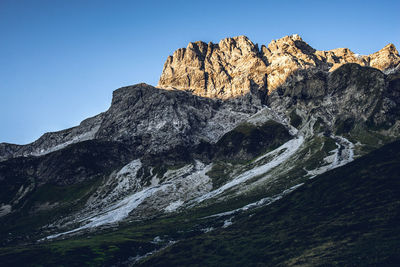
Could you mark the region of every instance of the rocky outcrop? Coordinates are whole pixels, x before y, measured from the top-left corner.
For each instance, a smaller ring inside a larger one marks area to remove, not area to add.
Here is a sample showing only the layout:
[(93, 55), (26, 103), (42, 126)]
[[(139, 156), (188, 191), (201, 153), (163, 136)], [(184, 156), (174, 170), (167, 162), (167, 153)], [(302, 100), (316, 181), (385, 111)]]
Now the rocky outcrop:
[[(107, 111), (86, 120), (76, 127), (57, 132), (46, 133), (36, 141), (28, 145), (0, 144), (0, 161), (19, 156), (42, 156), (64, 148), (72, 144), (90, 140), (118, 141), (132, 148), (137, 156), (147, 155), (151, 157), (166, 154), (171, 158), (184, 158), (186, 154), (181, 151), (188, 151), (202, 141), (213, 143), (217, 142), (220, 137), (260, 109), (261, 105), (260, 99), (248, 96), (225, 101), (201, 97), (182, 91), (176, 91), (162, 90), (146, 84), (140, 84), (132, 86), (124, 87), (114, 91), (111, 107)], [(176, 149), (186, 147), (180, 151)]]
[(379, 51), (368, 56), (362, 56), (354, 53), (345, 47), (327, 51), (320, 51), (316, 50), (303, 41), (301, 37), (296, 34), (272, 41), (268, 46), (262, 46), (260, 50), (245, 36), (224, 39), (217, 44), (200, 42), (190, 43), (187, 48), (178, 49), (173, 55), (168, 57), (163, 69), (158, 85), (161, 88), (185, 90), (201, 96), (225, 99), (232, 98), (250, 93), (259, 94), (270, 93), (281, 85), (293, 74), (302, 69), (316, 68), (322, 71), (332, 71), (347, 63), (356, 63), (362, 66), (369, 66), (384, 71), (389, 71), (400, 68), (400, 56), (393, 44), (389, 44)]
[(379, 51), (375, 53), (365, 57), (368, 61), (369, 63), (368, 65), (375, 68), (385, 71), (391, 71), (395, 69), (399, 70), (400, 68), (400, 58), (399, 53), (396, 48), (393, 44), (389, 44)]
[(315, 69), (298, 71), (268, 96), (268, 104), (272, 110), (290, 118), (290, 114), (296, 114), (301, 116), (303, 121), (318, 120), (318, 127), (322, 126), (323, 131), (341, 134), (354, 135), (355, 139), (364, 138), (367, 134), (372, 132), (381, 134), (387, 138), (397, 138), (400, 134), (400, 79), (399, 74), (386, 75), (377, 69), (369, 67), (364, 67), (354, 63), (350, 63), (341, 66), (331, 72), (325, 72)]
[(225, 99), (244, 95), (252, 91), (266, 91), (266, 65), (261, 56), (258, 47), (254, 44), (245, 36), (222, 39), (218, 44), (198, 42), (190, 43), (187, 47), (176, 50), (173, 55), (168, 57), (158, 84), (159, 88), (173, 88), (192, 91), (194, 94), (206, 97), (218, 98)]
[(329, 71), (333, 71), (342, 65), (348, 63), (356, 63), (362, 66), (367, 66), (372, 67), (378, 69), (382, 71), (390, 71), (396, 68), (400, 68), (400, 58), (399, 54), (397, 50), (393, 44), (389, 44), (377, 52), (370, 55), (362, 55), (356, 54), (347, 48), (340, 48), (327, 51), (317, 51), (316, 54), (320, 59), (330, 64), (332, 64)]
[(13, 157), (34, 155), (32, 156), (38, 156), (45, 155), (51, 152), (59, 150), (69, 145), (80, 142), (93, 139), (100, 126), (102, 119), (103, 113), (100, 114), (82, 121), (79, 126), (55, 132), (46, 133), (32, 143), (25, 145), (20, 145), (4, 143), (0, 143), (0, 161)]
[[(95, 138), (103, 140), (122, 142), (132, 146), (139, 155), (148, 155), (152, 156), (164, 154), (165, 159), (169, 157), (175, 158), (186, 157), (184, 151), (188, 151), (202, 141), (214, 143), (225, 133), (233, 128), (261, 108), (260, 103), (247, 98), (224, 101), (201, 97), (181, 91), (175, 91), (161, 90), (145, 84), (138, 85), (121, 88), (115, 91), (110, 109), (104, 113), (103, 120)], [(181, 147), (185, 147), (182, 151), (176, 151)]]

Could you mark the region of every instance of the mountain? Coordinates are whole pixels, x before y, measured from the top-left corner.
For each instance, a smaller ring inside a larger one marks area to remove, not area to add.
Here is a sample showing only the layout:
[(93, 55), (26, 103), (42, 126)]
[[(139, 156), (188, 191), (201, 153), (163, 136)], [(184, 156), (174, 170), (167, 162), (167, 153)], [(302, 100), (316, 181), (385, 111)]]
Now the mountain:
[(188, 47), (176, 50), (166, 61), (158, 84), (159, 88), (173, 88), (190, 91), (197, 95), (225, 99), (244, 95), (250, 92), (264, 93), (270, 93), (284, 83), (288, 77), (303, 69), (314, 69), (324, 71), (332, 71), (344, 64), (351, 63), (372, 67), (388, 73), (400, 67), (400, 58), (398, 52), (393, 44), (389, 44), (376, 53), (366, 56), (356, 54), (345, 47), (327, 51), (320, 51), (316, 50), (303, 41), (301, 37), (296, 34), (272, 41), (268, 46), (261, 45), (261, 49), (244, 36), (223, 39), (218, 44), (199, 42), (189, 43)]
[(184, 92), (161, 90), (145, 84), (132, 85), (114, 91), (111, 106), (107, 111), (82, 122), (79, 126), (58, 132), (45, 134), (35, 142), (25, 146), (12, 145), (3, 143), (0, 146), (0, 159), (6, 159), (19, 156), (41, 156), (63, 148), (72, 144), (94, 139), (101, 140), (122, 142), (135, 148), (136, 154), (141, 155), (148, 153), (159, 153), (166, 152), (178, 146), (192, 146), (203, 140), (210, 142), (220, 137), (227, 131), (261, 108), (260, 99), (234, 99), (224, 102), (212, 99), (198, 97)]
[[(217, 44), (194, 42), (167, 58), (157, 88), (146, 84), (123, 87), (114, 91), (110, 108), (101, 114), (85, 120), (78, 126), (58, 132), (47, 133), (29, 145), (0, 144), (0, 260), (10, 266), (28, 262), (49, 265), (161, 265), (165, 264), (178, 265), (264, 264), (269, 265), (326, 264), (332, 260), (338, 264), (391, 264), (397, 262), (396, 253), (398, 230), (393, 222), (396, 218), (398, 178), (398, 141), (400, 134), (400, 56), (392, 43), (370, 56), (356, 55), (348, 49), (317, 51), (296, 35), (284, 37), (260, 48), (244, 36), (224, 39)], [(372, 257), (369, 242), (377, 245)], [(202, 252), (196, 256), (186, 250)], [(389, 231), (392, 238), (384, 240)]]

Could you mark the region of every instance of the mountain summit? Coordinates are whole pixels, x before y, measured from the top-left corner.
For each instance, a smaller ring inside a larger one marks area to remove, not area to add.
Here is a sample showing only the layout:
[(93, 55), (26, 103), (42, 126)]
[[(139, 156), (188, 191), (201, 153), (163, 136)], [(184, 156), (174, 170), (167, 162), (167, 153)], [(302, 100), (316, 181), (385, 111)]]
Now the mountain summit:
[(340, 48), (327, 51), (320, 51), (310, 47), (299, 35), (295, 34), (271, 42), (266, 46), (262, 45), (260, 48), (245, 36), (222, 39), (218, 44), (199, 42), (190, 43), (186, 48), (180, 48), (167, 58), (158, 84), (158, 88), (186, 90), (200, 96), (225, 99), (244, 95), (250, 92), (257, 93), (269, 93), (279, 87), (289, 76), (302, 69), (314, 68), (330, 72), (347, 63), (356, 63), (362, 66), (369, 66), (384, 71), (390, 71), (396, 68), (400, 68), (400, 55), (393, 44), (389, 44), (379, 51), (367, 56), (358, 55), (346, 48)]
[(110, 108), (72, 128), (45, 134), (29, 145), (0, 144), (0, 266), (134, 266), (179, 266), (204, 265), (256, 266), (329, 265), (398, 265), (400, 192), (400, 68), (398, 52), (392, 43), (370, 56), (360, 56), (345, 48), (323, 51), (315, 50), (297, 35), (284, 37), (260, 48), (244, 36), (224, 39), (217, 44), (200, 42), (191, 43), (168, 57), (157, 88), (143, 83), (114, 90)]

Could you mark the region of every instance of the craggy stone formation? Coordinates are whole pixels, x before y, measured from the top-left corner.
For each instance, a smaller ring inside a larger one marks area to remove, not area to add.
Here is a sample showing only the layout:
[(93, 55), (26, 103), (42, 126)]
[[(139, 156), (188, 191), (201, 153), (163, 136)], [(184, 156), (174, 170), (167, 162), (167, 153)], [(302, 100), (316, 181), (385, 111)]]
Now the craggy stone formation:
[(254, 89), (256, 91), (265, 91), (267, 86), (266, 81), (266, 76), (267, 66), (263, 60), (257, 45), (253, 44), (247, 37), (242, 36), (221, 40), (218, 44), (199, 42), (189, 43), (188, 47), (176, 50), (173, 55), (168, 57), (166, 62), (159, 82), (158, 87), (170, 89), (173, 88), (192, 91), (194, 94), (206, 97), (214, 97), (224, 99), (243, 95)]
[(400, 55), (393, 44), (389, 44), (379, 51), (367, 56), (358, 55), (346, 48), (340, 48), (327, 51), (320, 51), (316, 50), (303, 41), (299, 35), (296, 34), (272, 41), (267, 47), (263, 45), (260, 49), (245, 36), (223, 39), (218, 44), (199, 42), (189, 43), (188, 47), (176, 50), (173, 55), (168, 57), (163, 69), (158, 85), (158, 88), (186, 90), (200, 96), (225, 99), (244, 95), (250, 92), (255, 93), (271, 92), (283, 84), (289, 76), (302, 69), (316, 68), (323, 71), (332, 71), (347, 63), (356, 63), (362, 66), (368, 66), (388, 72), (400, 67)]
[[(303, 110), (306, 115), (313, 109), (306, 105), (320, 108), (322, 98), (325, 106), (336, 105), (335, 113), (349, 114), (344, 108), (352, 108), (352, 118), (362, 113), (370, 125), (390, 127), (395, 126), (393, 131), (400, 134), (400, 123), (395, 119), (400, 110), (400, 91), (399, 87), (400, 57), (394, 45), (390, 44), (379, 51), (368, 56), (360, 56), (345, 48), (340, 48), (328, 51), (316, 51), (297, 35), (284, 37), (260, 48), (244, 36), (224, 39), (217, 44), (198, 42), (190, 43), (187, 48), (178, 49), (166, 62), (158, 86), (165, 89), (175, 88), (180, 90), (162, 90), (143, 84), (122, 88), (115, 91), (112, 104), (109, 110), (82, 122), (79, 126), (56, 132), (46, 134), (31, 144), (23, 145), (0, 143), (0, 161), (19, 156), (42, 156), (64, 148), (75, 143), (91, 140), (102, 140), (126, 143), (133, 147), (138, 155), (166, 153), (180, 146), (195, 146), (204, 141), (214, 143), (225, 133), (261, 109), (263, 104), (283, 113), (292, 108)], [(330, 99), (337, 91), (345, 94), (347, 98)], [(327, 122), (336, 120), (325, 115), (333, 112), (330, 108), (324, 115)], [(354, 103), (365, 100), (365, 104), (354, 108)], [(348, 77), (355, 82), (347, 86)], [(365, 66), (374, 68), (360, 68)]]
[(204, 98), (182, 91), (161, 90), (146, 84), (136, 84), (138, 85), (124, 87), (114, 91), (111, 105), (108, 110), (94, 117), (85, 120), (78, 126), (57, 132), (47, 133), (31, 144), (23, 145), (0, 143), (0, 161), (19, 156), (42, 156), (64, 148), (75, 143), (91, 140), (98, 140), (124, 143), (133, 148), (138, 155), (149, 154), (153, 155), (167, 152), (171, 155), (176, 147), (188, 147), (197, 145), (200, 141), (215, 142), (226, 132), (259, 110), (261, 106), (258, 100), (245, 97), (224, 101), (218, 99)]
[(398, 120), (400, 112), (400, 79), (399, 74), (391, 74), (387, 75), (374, 68), (364, 67), (354, 63), (348, 63), (331, 72), (325, 72), (318, 70), (301, 70), (289, 78), (278, 88), (269, 95), (267, 103), (272, 110), (283, 113), (289, 113), (293, 110), (304, 117), (304, 122), (311, 117), (319, 118), (331, 131), (338, 132), (345, 121), (347, 126), (345, 133), (361, 131), (361, 127), (380, 132), (387, 136), (398, 136), (400, 132), (400, 121)]
[[(209, 214), (214, 214), (217, 203), (251, 203), (233, 212), (271, 204), (313, 177), (343, 165), (384, 145), (400, 138), (400, 56), (392, 44), (369, 56), (359, 56), (344, 48), (327, 51), (316, 51), (296, 35), (285, 37), (259, 48), (243, 36), (225, 39), (218, 44), (192, 43), (185, 49), (179, 49), (167, 60), (159, 86), (179, 89), (166, 90), (143, 84), (123, 87), (114, 91), (110, 108), (72, 128), (52, 133), (47, 133), (31, 144), (23, 145), (0, 143), (0, 245), (18, 243), (25, 244), (78, 232), (91, 235), (97, 231), (138, 220), (156, 221), (161, 215), (176, 211), (198, 220), (191, 212), (192, 208), (212, 206)], [(184, 227), (191, 233), (225, 225), (227, 218), (233, 218), (232, 205), (224, 205), (217, 216), (208, 216), (211, 224), (193, 223), (195, 228), (187, 228), (191, 221), (185, 221)], [(155, 238), (145, 245), (141, 240), (139, 245), (154, 250)], [(160, 248), (172, 240), (164, 234), (150, 234), (165, 239)], [(382, 169), (386, 169), (388, 161), (382, 162)], [(396, 178), (397, 169), (389, 174)], [(29, 230), (21, 231), (28, 224)], [(14, 267), (22, 264), (7, 264)], [(177, 232), (177, 236), (187, 236)]]

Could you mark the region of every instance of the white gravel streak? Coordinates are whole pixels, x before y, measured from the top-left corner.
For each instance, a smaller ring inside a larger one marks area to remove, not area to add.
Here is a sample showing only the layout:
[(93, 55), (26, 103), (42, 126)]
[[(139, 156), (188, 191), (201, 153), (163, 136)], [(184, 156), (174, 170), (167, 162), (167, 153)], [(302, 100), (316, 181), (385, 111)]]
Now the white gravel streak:
[(354, 160), (354, 144), (345, 138), (340, 136), (332, 136), (336, 141), (337, 149), (331, 151), (332, 155), (329, 156), (325, 158), (324, 157), (324, 161), (329, 164), (310, 171), (306, 170), (308, 175), (312, 176), (309, 178), (311, 179), (319, 175), (335, 168), (343, 166)]
[(273, 196), (271, 197), (266, 197), (261, 199), (257, 201), (246, 205), (240, 208), (233, 210), (216, 214), (205, 217), (203, 219), (211, 218), (216, 217), (221, 217), (230, 215), (235, 214), (242, 211), (246, 211), (252, 209), (264, 206), (267, 206), (282, 198), (288, 194), (292, 192), (304, 184), (305, 183), (300, 183), (290, 188), (285, 190), (281, 193)]
[[(178, 170), (171, 172), (169, 180), (161, 184), (145, 188), (138, 192), (131, 194), (119, 201), (104, 208), (93, 215), (81, 218), (78, 222), (87, 222), (80, 227), (69, 231), (49, 236), (43, 239), (52, 239), (60, 236), (77, 232), (86, 229), (95, 228), (100, 226), (119, 222), (127, 218), (131, 212), (135, 210), (142, 203), (147, 200), (153, 203), (152, 201), (160, 200), (156, 193), (163, 191), (171, 194), (171, 198), (161, 200), (163, 202), (155, 202), (151, 205), (165, 205), (162, 210), (166, 212), (174, 212), (187, 200), (211, 190), (211, 180), (205, 173), (209, 171), (211, 165), (205, 165), (197, 161), (192, 173), (185, 175), (185, 171), (190, 171), (193, 169), (186, 166)], [(135, 166), (133, 173), (137, 172), (137, 167), (142, 165), (138, 159), (129, 164), (129, 168)], [(120, 171), (122, 173), (128, 168), (124, 168)], [(179, 197), (175, 201), (172, 197)], [(180, 188), (179, 192), (177, 189), (178, 185)], [(125, 183), (122, 179), (120, 182)]]
[(266, 154), (262, 158), (273, 155), (279, 152), (283, 151), (271, 161), (263, 165), (250, 170), (243, 173), (233, 180), (227, 183), (221, 187), (208, 193), (193, 200), (194, 203), (199, 203), (216, 196), (235, 186), (240, 184), (256, 176), (264, 174), (287, 160), (297, 151), (304, 141), (303, 136), (299, 136), (287, 142), (278, 148)]

